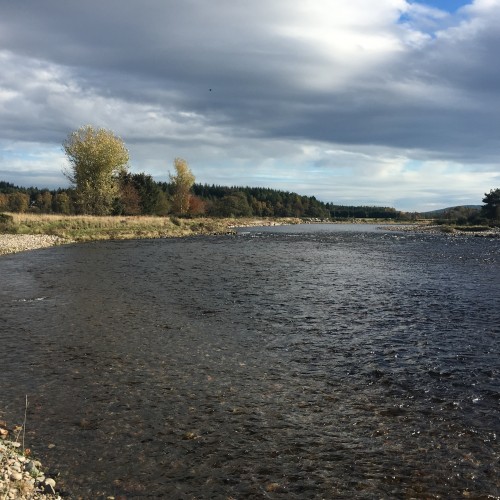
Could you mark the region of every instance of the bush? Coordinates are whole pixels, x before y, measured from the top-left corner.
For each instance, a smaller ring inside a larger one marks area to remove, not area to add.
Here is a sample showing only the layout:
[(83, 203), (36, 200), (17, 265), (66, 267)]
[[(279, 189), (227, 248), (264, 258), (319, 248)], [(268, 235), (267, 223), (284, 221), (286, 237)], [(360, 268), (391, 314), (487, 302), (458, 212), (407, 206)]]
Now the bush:
[(11, 215), (0, 213), (0, 232), (7, 232), (11, 231), (14, 227), (14, 219)]

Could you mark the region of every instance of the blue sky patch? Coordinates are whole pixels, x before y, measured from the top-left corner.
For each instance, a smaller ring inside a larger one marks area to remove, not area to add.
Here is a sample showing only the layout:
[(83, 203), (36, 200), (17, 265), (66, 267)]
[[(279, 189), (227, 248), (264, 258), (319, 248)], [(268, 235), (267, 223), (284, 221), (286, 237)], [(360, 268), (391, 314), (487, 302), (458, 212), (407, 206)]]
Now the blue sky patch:
[(447, 11), (452, 13), (455, 12), (460, 8), (464, 6), (472, 3), (471, 1), (455, 0), (425, 0), (427, 1), (411, 2), (412, 3), (418, 3), (426, 5), (437, 8), (441, 10)]

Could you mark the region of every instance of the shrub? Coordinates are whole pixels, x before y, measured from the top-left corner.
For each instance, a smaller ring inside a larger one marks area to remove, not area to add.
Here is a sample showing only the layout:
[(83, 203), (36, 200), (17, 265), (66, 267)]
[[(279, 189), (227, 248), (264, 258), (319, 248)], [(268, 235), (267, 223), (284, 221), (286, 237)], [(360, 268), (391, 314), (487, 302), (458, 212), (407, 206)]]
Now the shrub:
[(182, 224), (181, 220), (177, 217), (175, 216), (170, 217), (170, 219), (173, 224), (177, 226), (181, 226)]
[(0, 213), (0, 232), (7, 232), (11, 231), (14, 227), (14, 218), (10, 215), (2, 213)]

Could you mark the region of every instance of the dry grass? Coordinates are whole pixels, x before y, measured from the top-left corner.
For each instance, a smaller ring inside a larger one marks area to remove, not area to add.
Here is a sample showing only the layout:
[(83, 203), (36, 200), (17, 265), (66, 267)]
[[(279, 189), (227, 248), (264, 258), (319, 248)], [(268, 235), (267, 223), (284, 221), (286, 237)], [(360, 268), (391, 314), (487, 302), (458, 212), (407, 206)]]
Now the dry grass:
[(231, 228), (237, 226), (283, 224), (298, 223), (299, 219), (262, 219), (206, 218), (181, 219), (174, 217), (137, 216), (99, 216), (69, 215), (17, 213), (9, 213), (13, 218), (13, 225), (7, 229), (9, 233), (20, 234), (38, 234), (53, 235), (71, 241), (86, 241), (108, 239), (124, 239), (178, 237), (201, 234), (225, 234), (233, 232)]

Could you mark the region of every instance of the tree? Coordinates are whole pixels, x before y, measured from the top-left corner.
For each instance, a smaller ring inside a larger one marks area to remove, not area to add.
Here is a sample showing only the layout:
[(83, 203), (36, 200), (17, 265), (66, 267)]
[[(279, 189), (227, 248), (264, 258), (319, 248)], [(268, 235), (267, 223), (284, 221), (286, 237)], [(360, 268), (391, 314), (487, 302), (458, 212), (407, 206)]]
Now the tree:
[(75, 187), (79, 210), (83, 213), (98, 215), (105, 215), (111, 213), (114, 200), (118, 195), (119, 189), (117, 179), (119, 173), (126, 171), (126, 165), (129, 159), (129, 155), (123, 141), (108, 130), (102, 129), (96, 129), (88, 124), (71, 133), (62, 145), (71, 165), (69, 170), (65, 172), (66, 176)]
[(176, 175), (170, 175), (170, 181), (173, 187), (173, 198), (172, 209), (175, 214), (180, 215), (184, 215), (189, 212), (190, 194), (191, 189), (195, 181), (195, 177), (192, 173), (186, 161), (181, 158), (176, 158), (174, 161), (174, 167), (176, 171)]
[(120, 193), (120, 198), (115, 205), (115, 213), (127, 215), (166, 215), (169, 210), (169, 204), (167, 196), (158, 183), (149, 174), (141, 173), (131, 174), (133, 173), (125, 172), (119, 175)]
[(66, 192), (62, 191), (63, 192), (56, 193), (53, 199), (53, 210), (58, 213), (67, 214), (71, 214), (71, 201), (69, 196)]
[(239, 217), (248, 216), (252, 215), (252, 210), (249, 204), (245, 193), (239, 191), (225, 196), (220, 200), (218, 208), (218, 213), (223, 216), (228, 217)]
[(13, 212), (18, 212), (22, 213), (28, 211), (30, 199), (28, 194), (24, 193), (18, 191), (9, 195), (9, 210)]
[(53, 199), (52, 195), (47, 189), (36, 195), (35, 201), (35, 205), (40, 211), (44, 213), (48, 213), (52, 211), (52, 207)]
[(170, 200), (165, 192), (161, 190), (159, 194), (155, 209), (155, 214), (161, 216), (165, 216), (169, 214), (171, 210), (170, 211), (171, 205)]
[(141, 198), (137, 190), (133, 184), (129, 183), (130, 184), (124, 184), (121, 188), (120, 198), (121, 206), (121, 214), (126, 215), (139, 215), (142, 213), (141, 204)]
[(490, 190), (490, 193), (485, 193), (485, 197), (482, 200), (484, 204), (482, 208), (482, 213), (486, 218), (494, 220), (500, 220), (500, 188), (494, 190)]
[(204, 200), (197, 196), (193, 195), (191, 195), (189, 199), (189, 213), (194, 216), (200, 216), (205, 214), (206, 212), (206, 203)]
[(161, 199), (162, 199), (162, 191), (158, 184), (156, 183), (151, 175), (144, 173), (139, 173), (130, 175), (130, 180), (139, 194), (142, 214), (151, 215), (157, 213), (157, 209)]
[(6, 194), (0, 192), (0, 211), (3, 210), (7, 210), (9, 206), (9, 196)]

